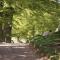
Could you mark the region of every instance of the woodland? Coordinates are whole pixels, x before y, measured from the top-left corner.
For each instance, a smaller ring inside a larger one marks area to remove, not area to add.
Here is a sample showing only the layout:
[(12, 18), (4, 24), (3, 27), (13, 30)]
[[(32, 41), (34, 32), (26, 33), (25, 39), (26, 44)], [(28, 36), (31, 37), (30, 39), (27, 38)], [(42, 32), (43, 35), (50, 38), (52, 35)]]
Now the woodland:
[[(0, 0), (0, 42), (4, 42), (11, 43), (11, 37), (17, 37), (19, 41), (19, 38), (25, 38), (28, 43), (32, 44), (35, 48), (39, 48), (43, 47), (44, 49), (42, 50), (46, 49), (46, 45), (47, 46), (51, 46), (52, 44), (52, 46), (56, 44), (56, 40), (57, 42), (60, 36), (60, 0)], [(53, 34), (49, 36), (46, 38), (41, 35), (46, 31), (50, 31), (48, 30), (52, 30)], [(49, 48), (47, 48), (48, 50), (46, 50), (44, 51), (47, 52), (49, 50), (50, 51)], [(57, 33), (56, 31), (55, 33), (56, 29), (58, 29)], [(55, 52), (54, 49), (53, 51)]]

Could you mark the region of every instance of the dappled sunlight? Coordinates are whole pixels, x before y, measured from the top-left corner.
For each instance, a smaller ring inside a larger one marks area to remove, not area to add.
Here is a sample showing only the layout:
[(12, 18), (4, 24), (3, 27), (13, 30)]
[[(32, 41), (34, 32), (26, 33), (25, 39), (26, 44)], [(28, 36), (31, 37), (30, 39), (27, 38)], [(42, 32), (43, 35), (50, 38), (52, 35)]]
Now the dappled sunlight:
[[(14, 0), (16, 1), (12, 0), (0, 0), (0, 60), (60, 60), (60, 0)], [(44, 34), (45, 32), (46, 34)], [(47, 33), (46, 32), (47, 30)]]
[(18, 55), (21, 57), (28, 57), (25, 55)]
[(26, 43), (26, 39), (24, 38), (19, 38), (19, 41), (17, 37), (12, 37), (11, 39), (15, 44), (19, 44), (24, 43), (22, 44)]
[(6, 43), (4, 47), (3, 43), (0, 47), (0, 59), (3, 60), (36, 60), (37, 58), (34, 53), (29, 47), (28, 44), (24, 44), (23, 46), (23, 42), (22, 44), (18, 45), (20, 44), (16, 45), (16, 44), (11, 45), (13, 44), (9, 45), (8, 43), (8, 47)]
[(26, 47), (11, 47), (14, 48), (19, 48), (24, 49)]
[(23, 53), (27, 53), (29, 52), (25, 52)]

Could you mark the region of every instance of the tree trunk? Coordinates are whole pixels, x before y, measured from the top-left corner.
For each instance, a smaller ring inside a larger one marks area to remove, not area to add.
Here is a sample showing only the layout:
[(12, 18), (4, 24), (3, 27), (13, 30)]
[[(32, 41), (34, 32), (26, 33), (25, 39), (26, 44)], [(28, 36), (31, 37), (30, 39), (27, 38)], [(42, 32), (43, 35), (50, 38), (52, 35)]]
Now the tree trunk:
[(3, 38), (2, 33), (2, 24), (0, 22), (0, 42), (2, 42), (2, 36)]
[(7, 11), (4, 11), (4, 18), (5, 22), (4, 25), (5, 23), (4, 28), (4, 38), (7, 43), (11, 43), (11, 34), (12, 26), (13, 14), (13, 8), (11, 7), (6, 7), (5, 10)]
[(2, 10), (3, 8), (3, 3), (4, 5), (3, 0), (0, 0), (0, 42), (4, 41), (2, 40), (3, 38), (3, 33), (2, 26), (2, 22), (3, 18), (2, 20), (3, 14)]

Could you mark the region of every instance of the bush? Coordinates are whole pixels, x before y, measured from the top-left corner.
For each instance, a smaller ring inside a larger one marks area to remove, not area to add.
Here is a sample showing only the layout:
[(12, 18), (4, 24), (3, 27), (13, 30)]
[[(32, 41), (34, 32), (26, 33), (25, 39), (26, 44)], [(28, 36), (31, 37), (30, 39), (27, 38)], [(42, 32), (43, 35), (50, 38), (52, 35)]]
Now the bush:
[[(57, 37), (53, 35), (55, 34), (53, 34), (47, 37), (41, 36), (43, 35), (38, 35), (31, 38), (30, 43), (32, 43), (32, 45), (36, 48), (37, 48), (41, 51), (46, 53), (55, 54), (55, 49), (53, 48), (51, 48), (52, 44), (53, 46), (56, 38)], [(50, 46), (50, 45), (51, 45), (51, 46)]]
[(41, 35), (36, 35), (38, 36), (34, 36), (30, 42), (34, 45), (38, 46), (36, 47), (40, 46), (38, 47), (42, 46), (46, 46), (50, 44), (53, 44), (54, 42), (54, 37), (48, 36), (49, 37), (45, 37)]

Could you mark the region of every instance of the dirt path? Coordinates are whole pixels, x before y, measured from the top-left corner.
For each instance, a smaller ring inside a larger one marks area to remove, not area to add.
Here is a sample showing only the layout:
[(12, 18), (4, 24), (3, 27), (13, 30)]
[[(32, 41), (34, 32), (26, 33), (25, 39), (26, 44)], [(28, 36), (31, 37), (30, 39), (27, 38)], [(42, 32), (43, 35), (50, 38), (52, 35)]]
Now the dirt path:
[(33, 52), (27, 44), (0, 44), (0, 60), (41, 60), (35, 56), (34, 51)]

